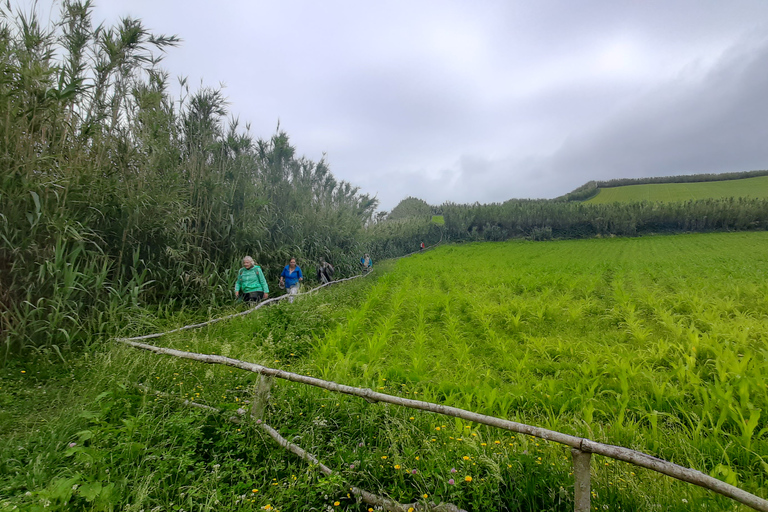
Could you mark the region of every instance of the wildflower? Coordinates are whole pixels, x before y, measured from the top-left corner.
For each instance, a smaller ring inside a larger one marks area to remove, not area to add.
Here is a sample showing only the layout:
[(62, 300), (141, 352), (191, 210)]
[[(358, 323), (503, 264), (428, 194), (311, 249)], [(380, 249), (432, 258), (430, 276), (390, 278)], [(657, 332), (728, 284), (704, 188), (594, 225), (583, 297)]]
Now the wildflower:
[(68, 444), (69, 448), (71, 448), (75, 447), (77, 443), (73, 442), (72, 442)]
[(454, 485), (455, 483), (454, 479), (452, 478), (448, 480), (448, 484), (450, 485)]
[(428, 494), (424, 493), (422, 497), (425, 499), (429, 498), (428, 497)]
[(440, 431), (441, 429), (441, 427), (437, 426), (439, 427), (435, 427), (436, 432), (437, 431)]
[(258, 489), (254, 489), (256, 488), (252, 489), (252, 493), (257, 493), (258, 491)]
[(386, 460), (388, 458), (386, 455), (384, 456), (381, 457), (382, 460)]
[(450, 472), (453, 474), (454, 474), (458, 471), (454, 468), (451, 468)]
[(340, 502), (339, 501), (335, 501), (334, 504), (334, 506), (339, 506), (340, 504)]
[(501, 441), (497, 440), (493, 442), (496, 444), (499, 445), (501, 444)]
[(408, 512), (414, 512), (414, 508), (413, 507), (409, 507)]
[(21, 370), (21, 373), (24, 374), (27, 372), (25, 370)]
[(355, 465), (354, 464), (350, 464), (349, 467), (350, 469), (354, 469), (355, 467)]
[(271, 510), (274, 508), (269, 504), (266, 505), (261, 508), (264, 510)]
[(472, 477), (468, 475), (464, 477), (466, 482), (470, 482), (472, 481)]
[(415, 420), (415, 417), (412, 416), (408, 419), (411, 420)]
[(481, 442), (481, 446), (487, 446), (487, 444), (483, 442), (482, 444)]
[(418, 470), (417, 472), (417, 469), (412, 469), (411, 473), (413, 474), (417, 474)]
[(465, 460), (470, 460), (470, 457), (465, 455), (465, 456), (462, 457), (464, 461)]
[(394, 469), (398, 470), (402, 467), (398, 464), (394, 466)]

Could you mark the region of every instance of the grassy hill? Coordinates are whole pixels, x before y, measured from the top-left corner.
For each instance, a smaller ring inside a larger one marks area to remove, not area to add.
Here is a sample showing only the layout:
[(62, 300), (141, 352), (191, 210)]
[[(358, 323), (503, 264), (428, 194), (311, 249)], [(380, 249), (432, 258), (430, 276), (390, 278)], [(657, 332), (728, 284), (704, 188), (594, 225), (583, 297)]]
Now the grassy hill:
[(647, 201), (657, 201), (670, 202), (703, 199), (719, 199), (733, 197), (744, 197), (762, 199), (768, 198), (768, 175), (737, 180), (679, 183), (654, 183), (605, 188), (601, 188), (597, 195), (585, 202), (599, 204), (618, 202)]

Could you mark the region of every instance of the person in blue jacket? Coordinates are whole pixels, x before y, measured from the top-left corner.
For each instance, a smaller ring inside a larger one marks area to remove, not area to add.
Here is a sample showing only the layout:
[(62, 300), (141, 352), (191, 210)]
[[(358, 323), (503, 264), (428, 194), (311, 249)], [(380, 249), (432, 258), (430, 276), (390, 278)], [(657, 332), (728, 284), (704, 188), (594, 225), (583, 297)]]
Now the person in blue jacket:
[(369, 255), (367, 253), (360, 259), (360, 263), (363, 270), (363, 272), (367, 272), (371, 270), (372, 266), (372, 260)]
[(300, 281), (303, 281), (303, 274), (296, 262), (296, 258), (291, 258), (288, 265), (285, 266), (280, 276), (280, 284), (285, 286), (286, 290), (289, 295), (289, 303), (293, 303), (294, 299), (294, 296), (298, 294)]

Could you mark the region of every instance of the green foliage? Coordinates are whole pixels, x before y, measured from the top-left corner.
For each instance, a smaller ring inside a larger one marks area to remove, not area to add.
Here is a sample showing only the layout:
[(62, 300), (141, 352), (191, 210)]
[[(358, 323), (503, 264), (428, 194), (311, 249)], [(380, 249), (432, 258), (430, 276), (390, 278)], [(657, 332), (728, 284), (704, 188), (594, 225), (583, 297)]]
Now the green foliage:
[(158, 68), (163, 52), (178, 43), (177, 37), (150, 34), (138, 19), (125, 18), (113, 27), (93, 26), (91, 3), (66, 0), (59, 17), (49, 28), (41, 26), (35, 14), (4, 12), (0, 24), (0, 101), (4, 113), (0, 120), (0, 339), (3, 357), (49, 347), (60, 352), (94, 343), (99, 334), (114, 335), (128, 312), (144, 304), (176, 308), (186, 305), (216, 307), (231, 299), (231, 286), (243, 255), (255, 256), (273, 284), (289, 256), (296, 256), (311, 276), (313, 264), (322, 257), (332, 262), (342, 276), (356, 270), (360, 235), (378, 203), (348, 183), (334, 179), (325, 161), (315, 162), (298, 157), (286, 134), (279, 130), (268, 140), (254, 140), (229, 113), (221, 90), (204, 87), (192, 93), (183, 78), (181, 98), (171, 97), (167, 74)]
[(679, 183), (632, 185), (600, 189), (599, 193), (587, 202), (595, 204), (600, 203), (650, 201), (687, 201), (703, 199), (745, 198), (768, 199), (768, 176), (762, 176), (735, 180)]
[(399, 220), (411, 218), (431, 218), (434, 212), (434, 208), (424, 201), (420, 199), (412, 197), (405, 198), (387, 215), (387, 220)]
[(594, 197), (601, 189), (636, 185), (651, 184), (693, 183), (717, 181), (738, 180), (768, 175), (768, 170), (756, 170), (741, 172), (682, 175), (644, 178), (622, 178), (605, 181), (591, 181), (569, 193), (555, 199), (555, 201), (583, 201)]
[(413, 217), (376, 223), (368, 227), (362, 240), (367, 252), (376, 260), (397, 257), (418, 251), (422, 242), (427, 246), (435, 245), (443, 240), (444, 232), (443, 226), (432, 221), (430, 216), (425, 218)]
[(660, 203), (647, 201), (626, 203), (594, 204), (575, 202), (560, 202), (544, 200), (511, 200), (506, 202), (483, 205), (460, 205), (449, 203), (442, 205), (445, 222), (445, 239), (456, 241), (498, 241), (513, 238), (526, 238), (534, 240), (615, 236), (634, 236), (647, 234), (704, 231), (760, 230), (768, 228), (768, 199), (730, 198), (724, 199), (705, 199), (693, 201)]
[[(765, 375), (766, 253), (768, 238), (764, 232), (645, 238), (449, 246), (395, 262), (377, 262), (377, 270), (367, 278), (325, 288), (321, 292), (201, 329), (169, 335), (156, 342), (180, 350), (222, 355), (406, 397), (453, 405), (637, 449), (707, 472), (764, 497), (767, 486), (762, 458), (768, 441), (762, 420), (768, 399)], [(285, 437), (310, 451), (339, 474), (329, 479), (278, 446), (253, 425), (226, 422), (240, 408), (248, 410), (257, 376), (237, 370), (152, 354), (117, 345), (102, 353), (84, 353), (64, 367), (50, 349), (30, 360), (13, 360), (0, 374), (0, 509), (32, 510), (108, 509), (119, 510), (257, 510), (268, 505), (279, 510), (368, 510), (348, 495), (347, 483), (403, 501), (449, 501), (470, 510), (573, 510), (570, 456), (563, 446), (427, 413), (378, 404), (277, 380), (264, 419)], [(730, 510), (735, 506), (726, 498), (599, 456), (593, 460), (594, 505), (601, 509)], [(182, 406), (181, 399), (225, 409), (224, 417)], [(176, 399), (143, 394), (136, 382), (168, 394)], [(189, 322), (183, 314), (164, 320), (169, 327)]]
[(441, 215), (433, 215), (432, 218), (432, 222), (440, 226), (444, 226), (445, 222), (444, 217)]

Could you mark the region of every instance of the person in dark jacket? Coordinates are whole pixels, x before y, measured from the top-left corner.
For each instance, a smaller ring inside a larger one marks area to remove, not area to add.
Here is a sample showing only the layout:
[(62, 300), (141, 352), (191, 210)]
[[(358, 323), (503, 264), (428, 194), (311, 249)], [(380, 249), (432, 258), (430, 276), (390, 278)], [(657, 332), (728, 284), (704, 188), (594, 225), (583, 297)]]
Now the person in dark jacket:
[(241, 292), (243, 295), (243, 301), (251, 301), (258, 302), (264, 299), (268, 298), (269, 290), (265, 277), (261, 268), (256, 264), (251, 256), (245, 256), (242, 262), (243, 266), (238, 273), (237, 279), (235, 283), (235, 297), (238, 298)]
[(317, 274), (318, 281), (322, 284), (326, 284), (331, 282), (334, 271), (334, 267), (323, 259), (321, 259), (318, 267)]
[(290, 295), (289, 299), (289, 303), (293, 303), (295, 297), (299, 292), (299, 286), (301, 281), (303, 281), (303, 274), (300, 267), (296, 264), (296, 258), (291, 258), (288, 265), (285, 266), (280, 276), (280, 284), (285, 286), (286, 292)]

